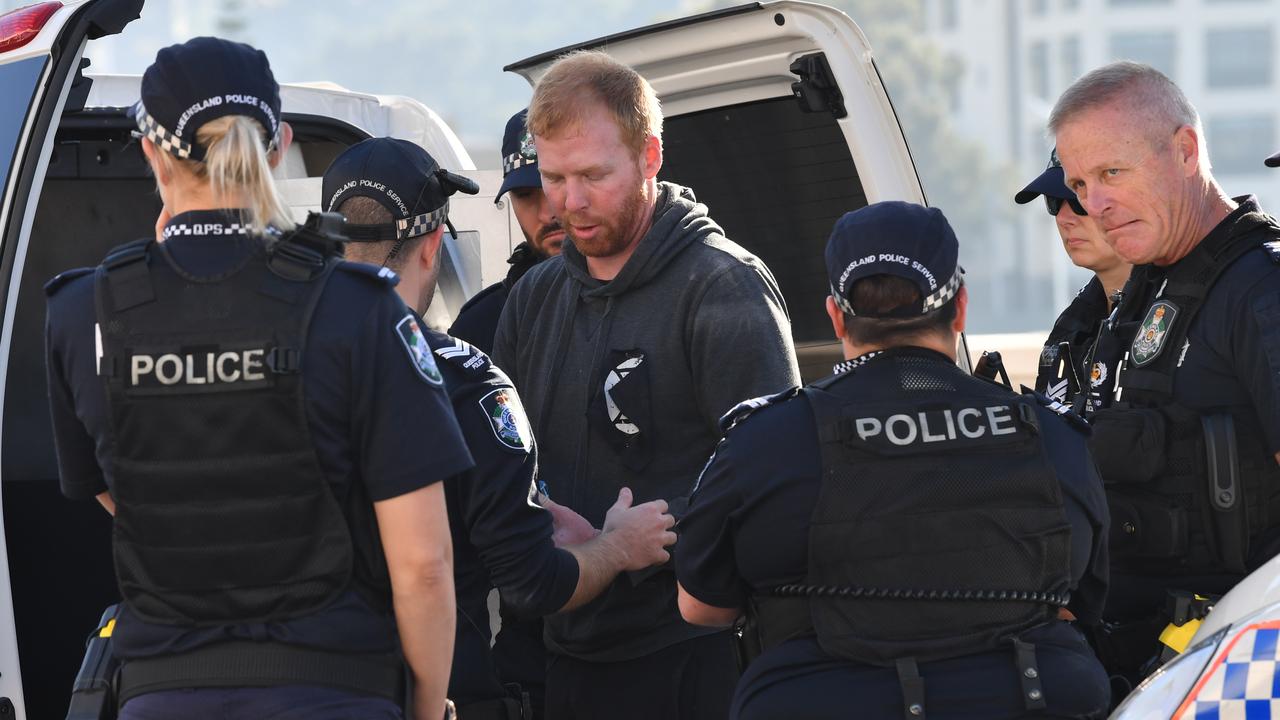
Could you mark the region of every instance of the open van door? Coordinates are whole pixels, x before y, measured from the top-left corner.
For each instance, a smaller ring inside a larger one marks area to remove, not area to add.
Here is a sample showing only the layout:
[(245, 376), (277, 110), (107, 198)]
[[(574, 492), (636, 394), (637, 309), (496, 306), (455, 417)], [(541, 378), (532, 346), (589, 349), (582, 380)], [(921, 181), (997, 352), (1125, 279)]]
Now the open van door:
[[(93, 628), (102, 608), (113, 601), (109, 516), (94, 505), (65, 502), (60, 496), (48, 427), (47, 411), (29, 417), (12, 404), (26, 388), (12, 387), (13, 371), (25, 368), (43, 376), (43, 349), (26, 348), (14, 353), (13, 340), (24, 262), (41, 189), (50, 161), (56, 128), (65, 108), (81, 105), (90, 86), (79, 70), (86, 41), (117, 33), (140, 14), (143, 0), (85, 0), (78, 2), (41, 2), (0, 16), (0, 94), (6, 99), (0, 111), (0, 283), (5, 302), (0, 313), (0, 395), (5, 409), (0, 427), (0, 493), (3, 503), (3, 550), (0, 554), (0, 718), (61, 718), (88, 631)], [(43, 311), (30, 321), (43, 323)]]
[(785, 0), (735, 7), (655, 25), (534, 56), (505, 67), (535, 83), (557, 57), (575, 49), (599, 49), (638, 70), (654, 87), (664, 109), (664, 164), (658, 178), (691, 187), (730, 238), (761, 258), (772, 270), (786, 299), (802, 373), (807, 381), (827, 375), (841, 355), (823, 307), (827, 286), (823, 255), (829, 232), (841, 214), (880, 200), (901, 200), (923, 204), (925, 200), (907, 145), (864, 34), (846, 14), (827, 6)]

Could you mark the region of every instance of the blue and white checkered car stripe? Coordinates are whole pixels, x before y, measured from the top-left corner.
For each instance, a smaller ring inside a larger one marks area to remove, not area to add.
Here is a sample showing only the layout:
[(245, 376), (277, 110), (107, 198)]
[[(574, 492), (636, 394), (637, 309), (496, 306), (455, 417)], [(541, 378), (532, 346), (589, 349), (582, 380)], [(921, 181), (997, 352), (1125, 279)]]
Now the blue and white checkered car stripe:
[(396, 221), (397, 239), (401, 240), (416, 237), (434, 231), (444, 221), (448, 212), (449, 204), (447, 200), (444, 205), (431, 212)]
[(1280, 720), (1280, 677), (1277, 673), (1277, 665), (1280, 660), (1280, 621), (1269, 621), (1248, 626), (1238, 633), (1186, 698), (1173, 717), (1179, 720)]

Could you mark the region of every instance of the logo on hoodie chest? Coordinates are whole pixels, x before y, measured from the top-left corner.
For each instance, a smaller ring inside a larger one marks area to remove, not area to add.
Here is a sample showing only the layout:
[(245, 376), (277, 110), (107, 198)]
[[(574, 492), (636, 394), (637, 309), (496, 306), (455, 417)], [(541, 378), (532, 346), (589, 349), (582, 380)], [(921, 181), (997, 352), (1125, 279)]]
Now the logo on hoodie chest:
[(624, 360), (609, 371), (604, 381), (605, 404), (609, 419), (617, 430), (628, 435), (634, 435), (639, 433), (640, 429), (620, 408), (612, 392), (619, 383), (644, 362), (644, 356), (640, 355)]

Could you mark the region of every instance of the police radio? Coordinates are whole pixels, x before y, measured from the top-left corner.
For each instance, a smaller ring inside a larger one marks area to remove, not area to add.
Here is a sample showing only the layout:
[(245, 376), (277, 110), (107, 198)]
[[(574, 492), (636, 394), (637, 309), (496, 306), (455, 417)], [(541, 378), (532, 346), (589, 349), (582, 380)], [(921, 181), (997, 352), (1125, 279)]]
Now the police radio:
[(983, 379), (998, 385), (1002, 385), (1008, 389), (1012, 389), (1012, 385), (1002, 360), (1001, 354), (997, 351), (984, 351), (974, 367), (973, 376)]
[(348, 240), (344, 234), (346, 220), (341, 214), (333, 212), (310, 212), (305, 222), (282, 236), (270, 246), (268, 264), (273, 272), (289, 280), (308, 281), (320, 274), (329, 260), (343, 255), (344, 243)]

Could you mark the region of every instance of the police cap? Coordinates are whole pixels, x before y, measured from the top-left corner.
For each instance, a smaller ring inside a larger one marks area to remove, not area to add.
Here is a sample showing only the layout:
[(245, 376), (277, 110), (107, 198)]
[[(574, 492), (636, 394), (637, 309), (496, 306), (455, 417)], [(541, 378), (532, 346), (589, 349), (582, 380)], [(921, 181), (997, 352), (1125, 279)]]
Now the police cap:
[(501, 148), (504, 178), (495, 202), (510, 190), (524, 188), (541, 188), (541, 179), (539, 170), (536, 146), (526, 124), (527, 108), (518, 112), (509, 119), (505, 129)]
[(279, 89), (264, 53), (248, 45), (212, 37), (198, 37), (186, 42), (161, 49), (152, 63), (143, 74), (140, 101), (130, 109), (141, 133), (158, 147), (182, 159), (204, 160), (206, 150), (196, 142), (196, 132), (207, 122), (227, 115), (244, 115), (257, 120), (265, 130), (269, 146), (274, 147), (279, 137), (281, 104)]
[(447, 220), (449, 197), (458, 191), (475, 195), (480, 188), (473, 181), (445, 170), (418, 144), (395, 138), (370, 138), (350, 147), (334, 160), (323, 176), (323, 210), (334, 211), (347, 199), (358, 196), (369, 197), (389, 211), (395, 221), (384, 225), (347, 225), (345, 233), (351, 241), (375, 242), (407, 239), (432, 232)]
[(1051, 152), (1049, 163), (1044, 171), (1016, 194), (1014, 199), (1017, 204), (1025, 204), (1042, 195), (1052, 198), (1057, 198), (1065, 200), (1074, 200), (1076, 196), (1065, 184), (1065, 174), (1055, 148)]
[[(958, 242), (953, 230), (940, 210), (900, 201), (886, 201), (872, 204), (844, 215), (836, 224), (827, 245), (825, 256), (832, 298), (846, 314), (870, 317), (909, 317), (921, 315), (942, 307), (957, 294), (962, 283), (963, 270), (958, 264)], [(856, 312), (851, 303), (852, 288), (857, 280), (876, 275), (893, 275), (910, 281), (919, 289), (922, 299), (920, 305), (912, 305), (873, 315)]]

